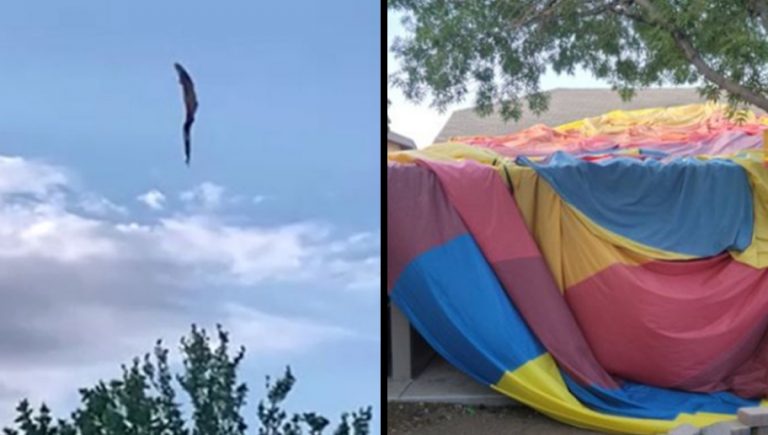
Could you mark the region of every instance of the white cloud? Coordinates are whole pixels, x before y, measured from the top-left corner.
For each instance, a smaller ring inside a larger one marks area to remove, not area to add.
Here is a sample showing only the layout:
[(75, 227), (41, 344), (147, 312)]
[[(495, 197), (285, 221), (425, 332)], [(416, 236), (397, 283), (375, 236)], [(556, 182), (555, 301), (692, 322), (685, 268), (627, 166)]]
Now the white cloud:
[(328, 266), (330, 271), (344, 277), (343, 281), (345, 282), (344, 287), (349, 290), (368, 290), (380, 288), (381, 265), (379, 256), (371, 256), (360, 260), (352, 261), (336, 259), (330, 262)]
[(143, 203), (151, 209), (155, 210), (159, 210), (163, 209), (166, 197), (163, 193), (155, 189), (153, 189), (137, 197), (137, 200)]
[(84, 194), (79, 202), (79, 207), (86, 212), (97, 216), (122, 215), (127, 214), (127, 209), (112, 202), (108, 199), (95, 194)]
[(350, 235), (345, 239), (337, 240), (328, 244), (327, 248), (329, 252), (335, 253), (339, 253), (355, 251), (364, 251), (373, 249), (377, 249), (380, 245), (378, 235), (368, 232), (362, 232)]
[(45, 196), (65, 186), (70, 180), (65, 171), (61, 168), (40, 162), (27, 161), (19, 157), (0, 156), (0, 195), (15, 194), (29, 194), (40, 197)]
[(330, 238), (331, 231), (327, 226), (309, 222), (271, 227), (241, 226), (223, 223), (219, 219), (209, 216), (192, 215), (162, 219), (155, 225), (123, 224), (117, 225), (117, 230), (131, 237), (132, 242), (142, 242), (142, 255), (148, 255), (188, 267), (187, 279), (248, 286), (270, 281), (275, 282), (297, 282), (332, 281), (346, 288), (362, 288), (361, 282), (379, 282), (380, 266), (372, 263), (371, 254), (375, 253), (378, 261), (378, 240), (371, 234), (356, 234), (346, 239), (336, 240)]
[(360, 337), (353, 331), (333, 325), (329, 325), (305, 318), (280, 316), (267, 313), (237, 304), (227, 304), (224, 308), (227, 328), (238, 341), (248, 345), (248, 351), (257, 354), (281, 352), (305, 352), (326, 342)]
[(225, 189), (221, 186), (211, 182), (206, 181), (193, 188), (193, 189), (182, 192), (179, 197), (183, 201), (192, 207), (210, 210), (216, 209), (221, 206), (224, 199), (224, 195)]
[(196, 279), (207, 278), (217, 281), (221, 280), (247, 285), (252, 285), (270, 279), (286, 279), (302, 267), (309, 248), (307, 241), (313, 231), (317, 231), (312, 225), (304, 224), (267, 228), (226, 225), (211, 217), (192, 216), (162, 219), (158, 224), (150, 226), (120, 226), (120, 230), (127, 234), (134, 234), (141, 237), (144, 242), (146, 252), (151, 252), (161, 257), (192, 268), (197, 274)]
[(257, 196), (253, 196), (252, 199), (253, 204), (259, 204), (265, 201), (268, 198), (264, 195), (255, 195)]
[(70, 213), (59, 207), (45, 204), (17, 204), (4, 202), (0, 206), (0, 257), (7, 258), (35, 257), (56, 259), (62, 261), (80, 261), (116, 253), (116, 243), (103, 233), (107, 224)]

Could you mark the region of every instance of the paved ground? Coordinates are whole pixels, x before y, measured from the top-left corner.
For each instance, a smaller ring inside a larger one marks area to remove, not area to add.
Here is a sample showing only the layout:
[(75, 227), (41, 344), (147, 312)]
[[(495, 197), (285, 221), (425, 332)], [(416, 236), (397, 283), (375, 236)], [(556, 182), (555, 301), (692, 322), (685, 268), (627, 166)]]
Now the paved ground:
[(468, 405), (515, 405), (515, 401), (494, 391), (486, 385), (482, 385), (456, 369), (443, 359), (436, 356), (416, 379), (404, 381), (395, 381), (388, 379), (387, 388), (388, 400), (396, 402), (458, 403)]
[(597, 433), (568, 426), (555, 421), (526, 407), (520, 405), (500, 407), (471, 406), (451, 404), (395, 403), (389, 402), (387, 408), (387, 435), (438, 435), (533, 434), (571, 435), (582, 434), (593, 434)]

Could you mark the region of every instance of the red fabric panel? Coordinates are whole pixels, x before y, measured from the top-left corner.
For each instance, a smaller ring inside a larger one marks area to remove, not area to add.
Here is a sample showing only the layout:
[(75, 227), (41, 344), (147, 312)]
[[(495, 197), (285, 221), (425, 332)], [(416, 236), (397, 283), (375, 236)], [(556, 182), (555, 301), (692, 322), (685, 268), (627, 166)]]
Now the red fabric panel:
[(766, 351), (759, 346), (768, 322), (768, 276), (764, 270), (755, 269), (735, 261), (728, 254), (707, 259), (683, 262), (662, 261), (636, 266), (616, 264), (566, 290), (566, 298), (600, 364), (613, 375), (656, 386), (676, 388), (692, 391), (713, 391), (733, 388), (738, 395), (745, 392), (744, 379), (755, 381), (758, 373), (763, 373), (760, 387), (755, 383), (748, 388), (768, 394), (768, 380), (765, 376), (767, 366), (756, 359), (755, 355)]
[(551, 277), (551, 274), (543, 258), (539, 257), (521, 258), (491, 263), (492, 268), (517, 308), (537, 337), (554, 357), (561, 368), (582, 385), (596, 385), (607, 388), (619, 387), (606, 371), (601, 367), (580, 330), (578, 324)]

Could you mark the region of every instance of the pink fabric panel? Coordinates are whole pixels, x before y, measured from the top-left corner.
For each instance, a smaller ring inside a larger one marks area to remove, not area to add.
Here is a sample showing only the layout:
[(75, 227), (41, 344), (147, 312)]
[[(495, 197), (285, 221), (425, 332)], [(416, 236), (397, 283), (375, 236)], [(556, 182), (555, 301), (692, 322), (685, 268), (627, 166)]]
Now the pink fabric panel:
[[(387, 184), (387, 228), (413, 228), (414, 237), (400, 237), (392, 231), (387, 231), (387, 293), (391, 291), (398, 277), (405, 267), (417, 256), (429, 249), (467, 232), (456, 211), (447, 201), (438, 180), (432, 172), (422, 167), (411, 165), (389, 164)], [(439, 216), (439, 219), (430, 219), (429, 216)]]
[(472, 234), (481, 246), (486, 259), (490, 262), (502, 261), (515, 258), (540, 256), (540, 252), (523, 221), (513, 197), (494, 169), (472, 161), (465, 161), (458, 163), (439, 163), (427, 161), (418, 161), (418, 163), (434, 171), (440, 180), (451, 203), (458, 209), (462, 219), (469, 228)]

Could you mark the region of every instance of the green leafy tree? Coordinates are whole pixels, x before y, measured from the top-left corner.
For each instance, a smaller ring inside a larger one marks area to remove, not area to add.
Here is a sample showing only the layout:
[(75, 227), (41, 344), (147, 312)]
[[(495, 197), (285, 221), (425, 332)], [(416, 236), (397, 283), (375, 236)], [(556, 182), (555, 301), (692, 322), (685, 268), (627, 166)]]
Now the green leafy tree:
[(472, 85), (476, 86), (476, 107), (481, 116), (499, 110), (504, 119), (519, 119), (525, 99), (532, 113), (541, 113), (548, 108), (548, 95), (539, 89), (540, 77), (551, 66), (555, 72), (572, 74), (577, 68), (582, 68), (607, 81), (627, 100), (633, 96), (636, 88), (662, 84), (699, 85), (700, 94), (715, 102), (724, 96), (735, 114), (747, 103), (768, 111), (768, 1), (759, 0), (388, 0), (389, 9), (404, 12), (404, 23), (408, 36), (396, 39), (392, 48), (403, 68), (392, 76), (393, 83), (402, 89), (407, 98), (418, 101), (432, 95), (432, 105), (442, 110), (449, 104), (463, 100)]
[[(168, 362), (168, 350), (158, 340), (152, 353), (133, 360), (130, 366), (122, 366), (122, 377), (108, 382), (100, 381), (94, 387), (80, 389), (81, 404), (71, 415), (71, 421), (61, 419), (54, 422), (48, 407), (44, 402), (36, 412), (24, 398), (16, 409), (15, 427), (2, 429), (4, 435), (245, 435), (248, 428), (243, 415), (248, 390), (247, 385), (238, 381), (237, 372), (246, 350), (241, 347), (234, 355), (230, 352), (228, 334), (217, 325), (218, 344), (214, 346), (205, 330), (192, 326), (190, 335), (181, 339), (181, 351), (183, 359), (183, 371), (174, 377)], [(267, 398), (258, 403), (259, 435), (319, 435), (330, 425), (330, 420), (313, 412), (289, 414), (282, 406), (296, 380), (288, 366), (284, 375), (272, 384), (267, 376)], [(368, 435), (373, 410), (368, 407), (355, 412), (343, 414), (333, 435)], [(186, 394), (191, 410), (186, 418), (177, 394), (176, 382)]]

